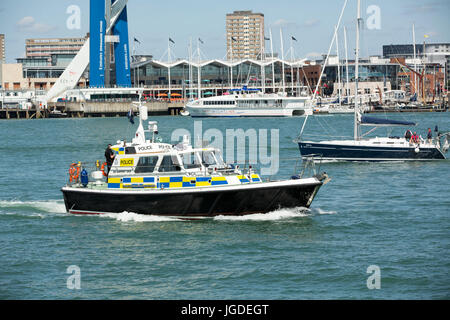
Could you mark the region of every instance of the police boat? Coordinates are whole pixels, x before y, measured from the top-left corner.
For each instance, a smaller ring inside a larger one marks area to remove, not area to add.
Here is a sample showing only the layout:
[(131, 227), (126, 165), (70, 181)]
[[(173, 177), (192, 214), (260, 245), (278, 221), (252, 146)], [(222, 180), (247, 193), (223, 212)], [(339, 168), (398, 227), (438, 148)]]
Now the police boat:
[[(148, 130), (144, 130), (143, 123), (148, 120), (147, 107), (139, 106), (140, 115), (139, 126), (131, 142), (120, 141), (112, 147), (116, 155), (108, 174), (105, 169), (106, 163), (101, 166), (98, 161), (94, 169), (90, 170), (82, 163), (73, 163), (69, 171), (71, 180), (62, 189), (67, 212), (73, 214), (97, 214), (131, 212), (139, 214), (178, 217), (207, 217), (221, 215), (244, 215), (269, 212), (282, 208), (309, 207), (321, 187), (329, 181), (327, 173), (313, 174), (308, 179), (300, 175), (293, 176), (290, 180), (278, 181), (264, 181), (258, 173), (250, 166), (243, 168), (225, 163), (219, 149), (209, 147), (203, 148), (194, 148), (189, 142), (188, 137), (184, 137), (181, 143), (174, 145), (158, 142), (156, 137), (158, 129), (156, 122), (148, 121)], [(147, 140), (146, 133), (152, 138)]]

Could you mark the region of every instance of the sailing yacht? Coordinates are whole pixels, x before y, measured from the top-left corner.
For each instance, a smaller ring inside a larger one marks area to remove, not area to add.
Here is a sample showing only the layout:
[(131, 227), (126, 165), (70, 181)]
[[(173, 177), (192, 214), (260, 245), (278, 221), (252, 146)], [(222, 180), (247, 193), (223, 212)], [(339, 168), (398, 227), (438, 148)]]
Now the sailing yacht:
[[(298, 143), (302, 158), (313, 158), (318, 161), (319, 160), (354, 161), (396, 161), (419, 160), (434, 160), (445, 159), (444, 153), (448, 151), (448, 147), (450, 132), (440, 135), (431, 141), (410, 141), (402, 137), (385, 137), (363, 138), (379, 127), (412, 126), (418, 125), (413, 122), (390, 120), (381, 118), (371, 117), (364, 115), (359, 105), (358, 91), (359, 73), (359, 45), (361, 18), (361, 7), (360, 0), (358, 1), (356, 52), (356, 96), (354, 110), (354, 140), (336, 140), (315, 142), (302, 140), (303, 133), (308, 117), (305, 120), (299, 138), (294, 142)], [(367, 126), (374, 127), (366, 133), (362, 135), (361, 127)], [(446, 140), (445, 143), (441, 149), (441, 140), (444, 136)]]

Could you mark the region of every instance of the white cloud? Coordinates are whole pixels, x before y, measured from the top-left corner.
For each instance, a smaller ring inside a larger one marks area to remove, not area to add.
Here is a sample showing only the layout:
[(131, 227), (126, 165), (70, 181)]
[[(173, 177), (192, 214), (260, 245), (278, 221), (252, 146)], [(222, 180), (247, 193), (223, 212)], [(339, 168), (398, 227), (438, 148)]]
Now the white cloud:
[(56, 27), (45, 24), (36, 22), (34, 18), (30, 16), (26, 16), (18, 21), (16, 25), (19, 29), (19, 31), (24, 32), (42, 33), (46, 33), (51, 31), (55, 29), (55, 28)]
[(285, 27), (295, 25), (295, 23), (293, 22), (288, 21), (284, 19), (279, 19), (275, 21), (272, 25), (272, 26), (277, 27)]
[(317, 26), (319, 24), (319, 20), (317, 19), (310, 19), (308, 20), (307, 20), (301, 25), (305, 27), (310, 27)]

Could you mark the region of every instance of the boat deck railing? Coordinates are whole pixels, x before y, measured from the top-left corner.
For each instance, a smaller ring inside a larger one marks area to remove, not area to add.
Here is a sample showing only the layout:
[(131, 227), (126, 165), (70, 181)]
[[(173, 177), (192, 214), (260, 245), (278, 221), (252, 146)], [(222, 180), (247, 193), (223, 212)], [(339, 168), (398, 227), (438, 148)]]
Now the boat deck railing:
[[(111, 168), (111, 173), (114, 177), (123, 176), (159, 177), (179, 175), (190, 177), (205, 177), (213, 175), (217, 175), (221, 176), (258, 174), (263, 181), (270, 182), (293, 178), (299, 179), (300, 178), (311, 177), (320, 172), (321, 161), (322, 155), (309, 155), (302, 159), (301, 157), (288, 159), (277, 159), (278, 166), (271, 170), (270, 165), (260, 163), (254, 163), (250, 161), (238, 162), (224, 166), (207, 165), (205, 166), (196, 165), (188, 166), (185, 171), (179, 166), (174, 165), (166, 166), (160, 166), (157, 173), (154, 166), (139, 166), (139, 171), (136, 173), (136, 167), (121, 168), (122, 170), (115, 168)], [(101, 165), (84, 162), (77, 162), (75, 166), (75, 175), (70, 176), (70, 172), (67, 172), (68, 186), (73, 186), (81, 184), (81, 174), (83, 170), (87, 170), (89, 183), (95, 182), (91, 175), (92, 172), (101, 171)], [(102, 180), (97, 180), (97, 185), (107, 184), (107, 167), (104, 165), (104, 174)]]

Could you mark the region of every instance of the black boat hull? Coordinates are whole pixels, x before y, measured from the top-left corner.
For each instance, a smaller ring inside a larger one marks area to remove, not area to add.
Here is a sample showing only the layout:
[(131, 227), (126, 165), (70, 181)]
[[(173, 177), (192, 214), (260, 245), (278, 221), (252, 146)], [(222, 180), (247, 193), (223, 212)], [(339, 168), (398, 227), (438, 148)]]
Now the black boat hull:
[(314, 183), (285, 185), (281, 187), (276, 184), (265, 187), (260, 186), (237, 189), (215, 188), (219, 190), (210, 190), (191, 192), (181, 192), (145, 191), (141, 192), (105, 191), (98, 191), (85, 189), (64, 187), (62, 190), (67, 211), (74, 214), (96, 214), (130, 212), (147, 215), (192, 217), (226, 215), (243, 215), (270, 212), (282, 208), (309, 207), (312, 201), (323, 183), (316, 179)]
[(419, 148), (419, 152), (416, 152), (414, 148), (385, 147), (369, 146), (355, 146), (328, 144), (305, 142), (298, 142), (301, 155), (303, 158), (312, 157), (318, 157), (324, 160), (353, 161), (407, 161), (430, 160), (442, 160), (446, 158), (438, 148)]

